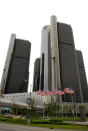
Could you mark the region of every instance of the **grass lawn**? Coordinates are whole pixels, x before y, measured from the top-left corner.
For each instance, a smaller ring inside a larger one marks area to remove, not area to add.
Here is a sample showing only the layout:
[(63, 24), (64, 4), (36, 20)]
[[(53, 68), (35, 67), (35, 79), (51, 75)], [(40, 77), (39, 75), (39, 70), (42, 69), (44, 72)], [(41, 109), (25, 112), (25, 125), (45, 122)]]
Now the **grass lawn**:
[[(26, 124), (26, 121), (21, 119), (19, 119), (13, 120), (15, 119), (2, 118), (1, 120), (0, 118), (0, 122), (3, 123), (10, 123), (19, 125), (32, 126), (38, 127), (51, 128), (63, 129), (67, 129), (80, 130), (84, 130), (82, 131), (87, 130), (88, 131), (88, 126), (75, 125), (71, 124), (73, 122), (63, 122), (55, 124), (54, 123), (50, 124), (50, 123), (45, 124), (47, 123), (43, 123), (47, 121), (45, 120), (34, 120), (32, 121), (36, 123), (34, 123), (28, 124)], [(42, 124), (39, 123), (41, 123), (42, 121)], [(35, 122), (39, 122), (37, 123)]]
[(30, 124), (30, 126), (35, 126), (39, 127), (52, 128), (63, 129), (67, 129), (80, 130), (87, 130), (88, 131), (88, 126), (84, 126), (72, 125), (60, 125), (46, 124)]

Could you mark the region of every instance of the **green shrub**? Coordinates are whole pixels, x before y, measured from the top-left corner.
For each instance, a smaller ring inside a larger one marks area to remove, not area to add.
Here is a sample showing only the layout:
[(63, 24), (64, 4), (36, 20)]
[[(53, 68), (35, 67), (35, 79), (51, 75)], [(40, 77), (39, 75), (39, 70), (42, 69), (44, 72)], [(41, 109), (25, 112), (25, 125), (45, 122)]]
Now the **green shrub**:
[(51, 119), (49, 120), (31, 120), (31, 124), (58, 124), (62, 123), (62, 120), (60, 119)]
[(0, 117), (1, 118), (4, 116), (1, 114)]
[(55, 122), (57, 123), (53, 123), (51, 124), (60, 125), (72, 125), (72, 123), (66, 122)]
[(50, 124), (49, 120), (31, 120), (31, 124)]
[[(62, 122), (60, 119), (53, 119), (55, 118), (48, 120), (31, 120), (31, 124), (49, 124), (62, 125), (71, 125), (71, 123)], [(20, 119), (4, 118), (0, 118), (0, 121), (8, 122), (12, 123), (25, 124), (26, 124), (26, 120)]]
[(48, 120), (31, 120), (31, 124), (49, 124), (62, 125), (71, 125), (73, 123), (69, 123), (57, 121), (55, 120), (56, 121)]
[(21, 119), (17, 119), (7, 118), (0, 118), (0, 121), (4, 121), (14, 123), (19, 123), (26, 124), (26, 120)]
[(50, 121), (50, 123), (54, 123), (61, 122), (64, 120), (61, 118), (51, 118)]
[(0, 118), (0, 121), (7, 121), (7, 118)]

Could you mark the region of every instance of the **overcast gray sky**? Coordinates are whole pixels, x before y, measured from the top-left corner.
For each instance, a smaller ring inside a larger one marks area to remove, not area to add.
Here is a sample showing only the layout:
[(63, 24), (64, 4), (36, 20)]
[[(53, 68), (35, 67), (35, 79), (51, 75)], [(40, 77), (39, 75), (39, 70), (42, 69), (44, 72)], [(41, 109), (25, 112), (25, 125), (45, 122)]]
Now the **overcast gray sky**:
[(75, 45), (76, 49), (80, 50), (82, 51), (84, 60), (87, 78), (88, 78), (88, 0), (0, 0), (0, 78), (1, 80), (2, 73), (4, 66), (6, 56), (10, 39), (11, 33), (15, 33), (18, 39), (19, 38), (26, 39), (30, 41), (32, 45), (31, 46), (30, 69), (29, 67), (30, 72), (29, 83), (32, 84), (33, 77), (33, 73), (34, 63), (35, 59), (40, 56), (41, 40), (41, 30), (44, 25), (50, 24), (50, 16), (52, 15), (56, 15), (59, 22), (67, 23), (71, 25), (73, 29)]

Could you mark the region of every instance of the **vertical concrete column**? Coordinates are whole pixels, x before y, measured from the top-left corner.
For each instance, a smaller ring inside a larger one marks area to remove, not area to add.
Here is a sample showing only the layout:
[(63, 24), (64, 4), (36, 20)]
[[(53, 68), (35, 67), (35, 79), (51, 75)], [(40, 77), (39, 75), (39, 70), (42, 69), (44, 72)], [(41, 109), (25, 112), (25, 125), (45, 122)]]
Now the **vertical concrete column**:
[(60, 75), (60, 69), (59, 58), (59, 54), (58, 39), (57, 24), (57, 20), (56, 16), (51, 16), (50, 23), (51, 21), (51, 27), (50, 25), (51, 30), (50, 31), (51, 41), (52, 55), (52, 90), (56, 89), (61, 88)]
[(51, 16), (51, 33), (50, 31), (51, 35), (51, 41), (52, 55), (52, 90), (56, 89), (61, 88), (60, 75), (60, 69), (59, 58), (59, 54), (58, 39), (57, 24), (57, 20), (56, 16)]

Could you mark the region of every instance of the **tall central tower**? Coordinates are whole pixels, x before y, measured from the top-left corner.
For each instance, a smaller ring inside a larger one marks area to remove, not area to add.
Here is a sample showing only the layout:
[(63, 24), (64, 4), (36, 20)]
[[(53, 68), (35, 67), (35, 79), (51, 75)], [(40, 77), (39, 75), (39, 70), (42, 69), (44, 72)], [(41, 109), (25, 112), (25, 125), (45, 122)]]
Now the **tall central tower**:
[(56, 16), (51, 16), (50, 31), (51, 44), (52, 56), (51, 54), (52, 58), (51, 57), (52, 61), (52, 90), (56, 89), (61, 88), (60, 76), (60, 72), (59, 57), (59, 52), (58, 48), (59, 50), (58, 41), (58, 36), (57, 32), (58, 34), (57, 29), (57, 20)]

